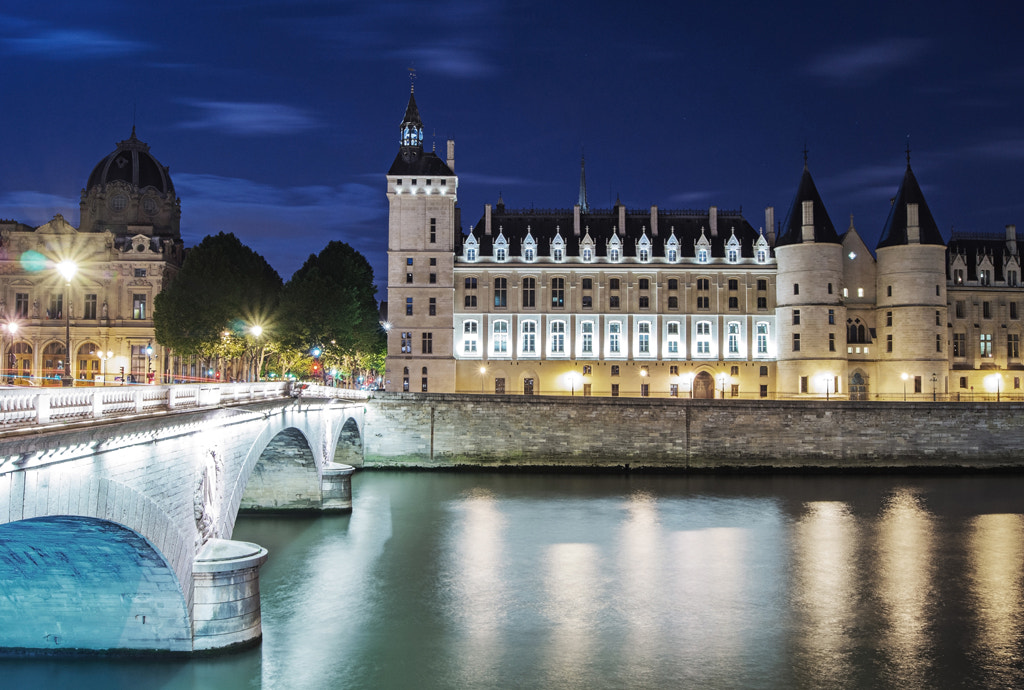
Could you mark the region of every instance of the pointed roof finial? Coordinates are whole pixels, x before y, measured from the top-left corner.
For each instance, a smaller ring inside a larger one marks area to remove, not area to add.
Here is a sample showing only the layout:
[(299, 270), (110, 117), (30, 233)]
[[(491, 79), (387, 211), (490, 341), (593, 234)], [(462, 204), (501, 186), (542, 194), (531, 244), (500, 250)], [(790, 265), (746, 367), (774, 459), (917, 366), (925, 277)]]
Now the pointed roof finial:
[(410, 93), (414, 93), (414, 84), (416, 76), (416, 71), (415, 67), (411, 66), (407, 68), (410, 74)]
[(906, 138), (906, 155), (908, 169), (910, 166), (910, 135), (908, 134)]
[(806, 142), (806, 140), (804, 146), (803, 150), (803, 154), (804, 168), (807, 169), (808, 165), (808, 150)]

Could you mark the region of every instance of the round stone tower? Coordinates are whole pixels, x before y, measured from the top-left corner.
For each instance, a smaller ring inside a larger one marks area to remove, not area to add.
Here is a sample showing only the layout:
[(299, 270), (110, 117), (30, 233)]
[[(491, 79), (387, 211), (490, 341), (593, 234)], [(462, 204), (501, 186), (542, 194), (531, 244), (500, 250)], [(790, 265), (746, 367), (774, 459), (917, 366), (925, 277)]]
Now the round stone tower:
[(783, 396), (845, 397), (847, 367), (845, 327), (846, 310), (842, 300), (843, 261), (841, 241), (830, 220), (805, 161), (805, 165), (796, 196), (775, 246), (778, 270), (776, 286), (777, 360), (777, 393)]
[(873, 388), (881, 395), (898, 399), (931, 398), (933, 391), (940, 393), (946, 391), (949, 359), (947, 348), (947, 308), (945, 266), (946, 247), (910, 166), (909, 154), (907, 168), (877, 247), (876, 320), (878, 327), (878, 368)]

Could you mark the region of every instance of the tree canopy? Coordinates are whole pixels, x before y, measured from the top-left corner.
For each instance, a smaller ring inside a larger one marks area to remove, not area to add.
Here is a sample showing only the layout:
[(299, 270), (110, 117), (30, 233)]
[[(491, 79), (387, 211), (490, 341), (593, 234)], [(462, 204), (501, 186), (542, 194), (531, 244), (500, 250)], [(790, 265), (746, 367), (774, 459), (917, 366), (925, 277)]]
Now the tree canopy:
[(269, 334), (277, 317), (282, 288), (281, 278), (264, 258), (245, 245), (231, 233), (222, 233), (205, 238), (187, 253), (181, 270), (175, 278), (154, 300), (154, 318), (155, 334), (158, 341), (180, 353), (207, 356), (214, 354), (222, 344), (225, 330), (240, 336), (258, 324)]

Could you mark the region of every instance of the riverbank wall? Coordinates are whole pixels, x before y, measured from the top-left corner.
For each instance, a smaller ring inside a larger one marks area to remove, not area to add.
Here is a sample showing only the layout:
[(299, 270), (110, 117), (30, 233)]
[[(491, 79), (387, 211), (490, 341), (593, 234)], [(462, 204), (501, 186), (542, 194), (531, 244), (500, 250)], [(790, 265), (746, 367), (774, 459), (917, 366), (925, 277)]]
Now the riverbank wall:
[(470, 394), (376, 394), (367, 408), (363, 442), (363, 467), (453, 468), (601, 468), (694, 470), (821, 469), (848, 470), (934, 468), (939, 469), (1024, 469), (1024, 403), (970, 403), (810, 401), (761, 401), (474, 395)]

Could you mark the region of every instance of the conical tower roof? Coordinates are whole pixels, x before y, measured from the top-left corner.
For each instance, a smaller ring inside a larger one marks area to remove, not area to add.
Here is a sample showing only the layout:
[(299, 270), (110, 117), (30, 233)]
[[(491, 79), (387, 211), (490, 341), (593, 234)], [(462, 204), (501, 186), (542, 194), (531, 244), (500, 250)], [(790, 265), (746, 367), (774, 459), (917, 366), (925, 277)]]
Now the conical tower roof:
[(813, 221), (814, 243), (840, 243), (840, 239), (830, 219), (809, 171), (806, 161), (795, 198), (783, 224), (781, 233), (776, 242), (776, 247), (800, 243), (803, 238), (803, 207), (805, 202), (809, 201), (813, 202)]
[(944, 241), (908, 161), (907, 168), (877, 246), (879, 248), (908, 244), (908, 213), (907, 208), (908, 204), (917, 204), (921, 244), (945, 245)]

